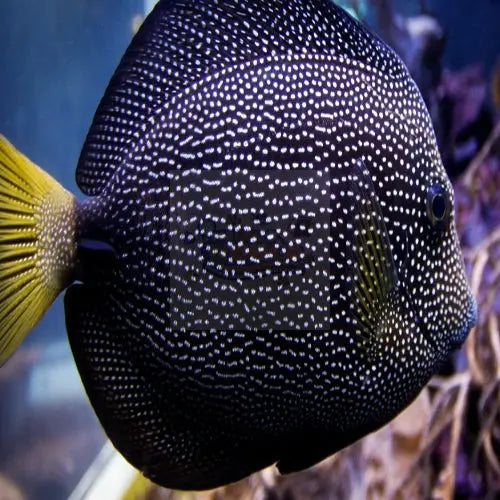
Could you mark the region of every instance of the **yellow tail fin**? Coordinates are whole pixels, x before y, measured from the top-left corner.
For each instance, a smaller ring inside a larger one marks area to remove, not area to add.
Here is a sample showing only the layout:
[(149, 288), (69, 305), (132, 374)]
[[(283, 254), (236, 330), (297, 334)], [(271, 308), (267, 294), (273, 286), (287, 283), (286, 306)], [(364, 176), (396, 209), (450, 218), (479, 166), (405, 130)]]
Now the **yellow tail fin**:
[(62, 289), (69, 284), (75, 253), (75, 198), (49, 175), (14, 148), (4, 137), (0, 135), (0, 365), (9, 357), (32, 327), (36, 324)]

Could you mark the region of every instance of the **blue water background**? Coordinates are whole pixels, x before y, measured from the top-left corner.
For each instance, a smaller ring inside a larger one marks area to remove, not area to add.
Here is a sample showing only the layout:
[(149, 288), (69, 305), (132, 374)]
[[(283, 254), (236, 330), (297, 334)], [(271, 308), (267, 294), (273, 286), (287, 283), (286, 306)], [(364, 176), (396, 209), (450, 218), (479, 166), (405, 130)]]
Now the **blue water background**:
[[(132, 36), (132, 17), (143, 12), (143, 0), (0, 0), (0, 16), (2, 27), (0, 34), (0, 132), (31, 159), (45, 169), (68, 189), (81, 197), (75, 183), (75, 169), (82, 145), (95, 110), (109, 79)], [(73, 361), (66, 338), (62, 295), (24, 341), (22, 351), (37, 350), (36, 362), (15, 373), (11, 380), (0, 380), (0, 472), (18, 485), (27, 498), (59, 500), (67, 497), (104, 442), (104, 436), (87, 400)], [(4, 484), (0, 479), (0, 497)]]
[[(444, 56), (444, 66), (451, 69), (460, 69), (471, 63), (479, 63), (484, 66), (485, 72), (489, 75), (496, 59), (500, 56), (500, 0), (427, 0), (426, 4), (431, 12), (439, 21), (445, 32), (447, 39), (446, 50)], [(419, 12), (419, 2), (415, 0), (394, 0), (395, 10), (406, 16), (414, 15)]]

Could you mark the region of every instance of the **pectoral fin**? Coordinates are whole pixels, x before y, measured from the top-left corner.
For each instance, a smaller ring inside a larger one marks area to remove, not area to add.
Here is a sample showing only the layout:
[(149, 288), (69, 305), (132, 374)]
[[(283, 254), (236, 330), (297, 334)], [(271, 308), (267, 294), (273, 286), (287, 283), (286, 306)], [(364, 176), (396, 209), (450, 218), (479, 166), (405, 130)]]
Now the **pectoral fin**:
[(369, 347), (383, 332), (383, 322), (388, 309), (395, 300), (398, 292), (398, 276), (382, 211), (371, 177), (363, 161), (359, 160), (354, 166), (351, 176), (351, 184), (354, 195), (355, 206), (354, 215), (354, 258), (356, 265), (353, 308), (353, 313), (356, 324), (356, 332), (360, 337), (364, 346)]

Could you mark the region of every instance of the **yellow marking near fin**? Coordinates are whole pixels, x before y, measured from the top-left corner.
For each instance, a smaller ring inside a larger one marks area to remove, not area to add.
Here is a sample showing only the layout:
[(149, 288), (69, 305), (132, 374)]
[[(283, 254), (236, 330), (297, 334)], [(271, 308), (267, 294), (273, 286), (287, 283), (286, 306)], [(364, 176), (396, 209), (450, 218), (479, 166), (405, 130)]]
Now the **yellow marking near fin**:
[(39, 320), (63, 288), (68, 285), (75, 257), (75, 198), (49, 175), (14, 148), (4, 137), (0, 135), (0, 365), (8, 358), (26, 335)]
[(155, 485), (151, 481), (145, 477), (139, 472), (137, 472), (124, 493), (121, 500), (145, 500), (152, 489)]
[(355, 293), (354, 312), (359, 332), (365, 342), (366, 346), (372, 346), (379, 333), (377, 327), (383, 310), (390, 301), (397, 288), (397, 273), (393, 259), (389, 240), (383, 217), (370, 175), (362, 161), (354, 167), (355, 177), (353, 184), (353, 190), (357, 196), (355, 222), (355, 259), (357, 263), (357, 269)]

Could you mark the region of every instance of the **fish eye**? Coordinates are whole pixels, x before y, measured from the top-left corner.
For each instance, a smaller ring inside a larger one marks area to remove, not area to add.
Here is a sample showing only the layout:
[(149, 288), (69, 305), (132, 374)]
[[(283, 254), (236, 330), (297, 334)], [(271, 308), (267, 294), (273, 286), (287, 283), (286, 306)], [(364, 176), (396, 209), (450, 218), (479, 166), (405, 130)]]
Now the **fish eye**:
[(441, 184), (434, 184), (427, 190), (427, 215), (433, 229), (440, 232), (447, 228), (450, 219), (451, 209), (451, 200), (448, 192)]

